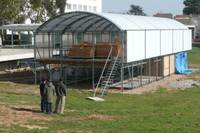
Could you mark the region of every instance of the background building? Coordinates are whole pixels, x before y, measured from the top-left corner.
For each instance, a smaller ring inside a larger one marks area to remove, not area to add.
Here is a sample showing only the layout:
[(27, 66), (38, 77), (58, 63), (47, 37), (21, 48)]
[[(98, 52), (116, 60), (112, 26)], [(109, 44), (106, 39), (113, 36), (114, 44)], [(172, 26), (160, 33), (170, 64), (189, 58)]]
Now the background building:
[(68, 0), (67, 2), (67, 6), (65, 10), (65, 12), (74, 11), (82, 11), (97, 12), (102, 12), (102, 0)]
[(193, 14), (189, 15), (177, 15), (173, 18), (176, 18), (174, 19), (182, 23), (183, 24), (187, 25), (190, 29), (191, 26), (195, 26), (194, 37), (194, 38), (198, 38), (199, 40), (200, 36), (200, 14), (192, 15)]
[(157, 17), (168, 18), (173, 19), (173, 15), (170, 13), (159, 13), (155, 14), (152, 16)]

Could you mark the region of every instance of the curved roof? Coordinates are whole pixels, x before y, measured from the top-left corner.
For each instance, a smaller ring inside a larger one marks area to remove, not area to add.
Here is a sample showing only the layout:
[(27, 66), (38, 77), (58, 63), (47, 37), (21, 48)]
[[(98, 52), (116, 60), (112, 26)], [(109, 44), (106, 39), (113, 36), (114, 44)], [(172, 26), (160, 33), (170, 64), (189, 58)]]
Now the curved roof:
[(71, 32), (80, 32), (78, 31), (85, 32), (99, 31), (104, 32), (117, 31), (122, 30), (120, 31), (129, 30), (152, 30), (157, 29), (155, 30), (170, 29), (187, 29), (187, 27), (180, 23), (176, 21), (171, 19), (154, 17), (143, 16), (139, 16), (124, 14), (103, 13), (94, 13), (88, 12), (76, 11), (74, 12), (70, 12), (59, 15), (50, 19), (42, 24), (36, 31), (37, 33), (62, 32), (60, 33)]

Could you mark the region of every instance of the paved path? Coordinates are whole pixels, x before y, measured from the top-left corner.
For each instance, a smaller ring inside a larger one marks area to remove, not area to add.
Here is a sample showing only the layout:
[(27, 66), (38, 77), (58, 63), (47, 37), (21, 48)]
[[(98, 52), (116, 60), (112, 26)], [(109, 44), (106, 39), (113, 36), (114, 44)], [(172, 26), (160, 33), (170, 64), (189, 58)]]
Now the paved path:
[(12, 49), (14, 48), (0, 48), (0, 62), (10, 61), (14, 60), (25, 59), (34, 58), (34, 51), (33, 49), (17, 48)]

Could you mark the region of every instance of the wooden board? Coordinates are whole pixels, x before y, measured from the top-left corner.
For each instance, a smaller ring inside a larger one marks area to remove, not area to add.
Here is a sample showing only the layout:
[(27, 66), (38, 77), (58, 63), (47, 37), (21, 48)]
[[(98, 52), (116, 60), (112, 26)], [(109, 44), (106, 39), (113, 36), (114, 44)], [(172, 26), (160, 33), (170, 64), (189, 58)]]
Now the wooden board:
[[(150, 75), (152, 76), (156, 76), (156, 72), (157, 74), (157, 76), (168, 76), (175, 73), (175, 55), (170, 55), (162, 57), (163, 59), (163, 61), (159, 61), (158, 64), (157, 73), (156, 70), (156, 63), (151, 61), (150, 68)], [(145, 64), (144, 67), (144, 74), (147, 75), (149, 74), (149, 70), (148, 61), (146, 66)]]

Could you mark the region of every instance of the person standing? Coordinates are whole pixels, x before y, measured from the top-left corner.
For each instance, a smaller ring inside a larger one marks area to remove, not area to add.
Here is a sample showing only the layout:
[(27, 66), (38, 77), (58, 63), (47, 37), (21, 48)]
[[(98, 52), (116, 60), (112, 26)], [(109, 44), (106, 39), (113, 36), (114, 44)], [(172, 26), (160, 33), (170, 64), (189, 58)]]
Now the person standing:
[(46, 83), (44, 89), (44, 93), (45, 107), (45, 111), (44, 112), (51, 114), (52, 114), (52, 109), (53, 97), (55, 92), (55, 88), (53, 84), (49, 78), (46, 80)]
[(45, 83), (46, 81), (43, 77), (40, 84), (40, 89), (41, 103), (41, 112), (44, 112), (45, 108), (44, 110), (45, 106), (44, 97), (44, 93)]
[[(62, 78), (60, 78), (58, 83), (56, 87), (56, 93), (57, 97), (55, 107), (55, 113), (58, 113), (58, 112), (59, 104), (60, 104), (60, 112), (59, 113), (61, 114), (63, 114), (65, 105), (66, 93), (66, 85), (64, 83)], [(61, 102), (61, 104), (59, 103)]]

